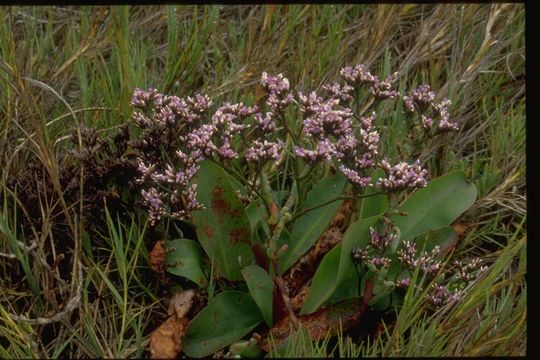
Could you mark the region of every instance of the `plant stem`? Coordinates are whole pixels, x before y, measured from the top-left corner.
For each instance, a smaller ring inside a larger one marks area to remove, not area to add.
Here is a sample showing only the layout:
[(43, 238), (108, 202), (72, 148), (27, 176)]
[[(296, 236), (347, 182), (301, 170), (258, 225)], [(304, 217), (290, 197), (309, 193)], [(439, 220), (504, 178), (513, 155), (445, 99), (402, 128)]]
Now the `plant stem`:
[(304, 215), (309, 212), (316, 209), (327, 205), (332, 203), (336, 201), (345, 200), (356, 200), (373, 196), (378, 195), (384, 194), (384, 192), (376, 192), (367, 195), (355, 196), (350, 197), (344, 196), (335, 198), (325, 202), (300, 211), (292, 217), (291, 221), (295, 220), (299, 217)]

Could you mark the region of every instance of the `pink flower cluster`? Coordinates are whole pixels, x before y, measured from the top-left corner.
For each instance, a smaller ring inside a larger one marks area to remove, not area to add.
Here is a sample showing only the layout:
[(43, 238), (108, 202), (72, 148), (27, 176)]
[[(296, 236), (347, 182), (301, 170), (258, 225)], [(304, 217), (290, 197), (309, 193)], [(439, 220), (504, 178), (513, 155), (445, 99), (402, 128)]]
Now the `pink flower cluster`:
[(381, 160), (380, 166), (386, 174), (386, 178), (382, 178), (377, 181), (376, 186), (379, 188), (389, 192), (392, 192), (409, 188), (414, 188), (425, 187), (427, 184), (427, 170), (421, 168), (418, 159), (411, 165), (405, 162), (401, 162), (393, 166), (392, 166), (385, 160)]
[[(257, 106), (247, 106), (242, 103), (225, 103), (211, 112), (212, 100), (204, 94), (183, 98), (161, 94), (155, 89), (135, 89), (131, 103), (133, 107), (139, 109), (132, 117), (134, 124), (143, 130), (138, 144), (140, 176), (139, 182), (146, 185), (143, 197), (153, 224), (166, 214), (189, 221), (190, 211), (203, 207), (197, 201), (197, 191), (193, 181), (198, 171), (200, 162), (208, 158), (227, 165), (232, 160), (238, 159), (262, 166), (269, 162), (278, 162), (283, 155), (285, 143), (278, 136), (284, 128), (291, 133), (299, 127), (282, 124), (291, 113), (284, 110), (295, 103), (298, 107), (302, 118), (299, 134), (292, 133), (295, 144), (292, 150), (295, 156), (313, 166), (321, 162), (334, 164), (354, 186), (361, 187), (372, 186), (371, 172), (377, 166), (385, 171), (387, 177), (379, 179), (375, 185), (383, 191), (391, 192), (426, 186), (427, 171), (421, 167), (418, 160), (411, 164), (402, 161), (393, 166), (385, 159), (378, 159), (380, 136), (376, 123), (377, 114), (373, 112), (367, 115), (355, 114), (351, 107), (352, 100), (358, 103), (359, 86), (367, 86), (375, 100), (393, 99), (401, 95), (394, 87), (397, 80), (397, 72), (382, 80), (368, 71), (362, 63), (353, 67), (344, 67), (340, 72), (344, 81), (325, 84), (322, 88), (324, 96), (313, 91), (306, 94), (299, 92), (295, 101), (289, 81), (283, 74), (273, 75), (263, 72), (260, 83), (267, 93), (265, 111)], [(435, 96), (428, 85), (423, 85), (404, 98), (407, 111), (414, 111), (418, 108), (431, 106), (441, 118), (438, 122), (438, 132), (456, 129), (456, 125), (449, 121), (448, 101), (434, 102)], [(434, 120), (423, 115), (422, 123), (425, 128), (434, 127)]]
[[(460, 130), (458, 124), (450, 121), (450, 114), (448, 109), (451, 101), (447, 99), (444, 99), (440, 102), (435, 102), (435, 98), (436, 96), (429, 85), (423, 84), (411, 92), (410, 96), (404, 96), (404, 105), (407, 113), (412, 114), (416, 112), (420, 114), (420, 123), (423, 128), (429, 131), (433, 130), (435, 122), (433, 117), (438, 117), (438, 122), (434, 134)], [(423, 113), (430, 109), (434, 115), (430, 116), (427, 116)]]
[(440, 307), (452, 302), (459, 301), (462, 297), (462, 291), (455, 289), (456, 290), (451, 290), (446, 286), (441, 285), (437, 284), (433, 284), (430, 290), (432, 290), (427, 294), (426, 294), (428, 302), (435, 307)]
[(393, 89), (393, 85), (396, 81), (398, 77), (398, 73), (397, 72), (390, 75), (384, 80), (380, 80), (376, 75), (372, 75), (366, 68), (365, 64), (360, 64), (353, 67), (344, 67), (340, 72), (344, 78), (348, 85), (356, 86), (361, 85), (368, 85), (371, 93), (379, 100), (386, 99), (393, 99), (399, 96), (399, 92)]
[(479, 258), (475, 258), (467, 262), (456, 261), (455, 264), (458, 268), (457, 275), (458, 280), (462, 282), (467, 283), (477, 278), (479, 274), (483, 273), (487, 270), (487, 266), (481, 266), (481, 261)]
[[(132, 117), (134, 124), (143, 130), (138, 146), (141, 151), (139, 155), (139, 169), (140, 177), (136, 180), (147, 187), (141, 192), (152, 226), (166, 215), (179, 219), (189, 220), (191, 211), (204, 208), (197, 200), (197, 186), (193, 181), (199, 169), (199, 163), (206, 159), (212, 159), (222, 162), (238, 159), (241, 153), (245, 153), (244, 160), (262, 165), (267, 162), (279, 160), (283, 144), (281, 140), (274, 142), (265, 139), (276, 130), (275, 113), (281, 111), (292, 102), (292, 95), (289, 91), (289, 81), (281, 75), (274, 77), (264, 73), (261, 82), (269, 92), (268, 105), (271, 111), (262, 114), (257, 106), (247, 106), (242, 103), (233, 104), (226, 103), (219, 107), (210, 115), (209, 111), (212, 101), (207, 95), (198, 94), (193, 97), (182, 98), (161, 94), (155, 89), (144, 90), (136, 88), (130, 104), (141, 111), (134, 112)], [(244, 130), (254, 128), (255, 136), (247, 148), (242, 148), (239, 139), (245, 135)], [(253, 118), (252, 124), (247, 123), (248, 118)]]
[(268, 93), (267, 105), (268, 105), (272, 112), (277, 113), (282, 112), (286, 107), (292, 103), (293, 99), (293, 95), (289, 90), (290, 86), (289, 84), (289, 80), (282, 75), (281, 73), (276, 76), (271, 76), (264, 72), (263, 71), (261, 79), (261, 85), (265, 88)]
[(370, 226), (370, 243), (363, 249), (359, 247), (354, 248), (352, 252), (353, 258), (357, 263), (363, 261), (377, 269), (388, 268), (391, 264), (392, 260), (389, 258), (383, 255), (388, 246), (395, 237), (395, 235), (387, 231), (379, 232), (374, 228)]
[(425, 251), (418, 255), (415, 242), (405, 241), (402, 249), (398, 250), (397, 253), (398, 258), (403, 265), (411, 270), (413, 270), (418, 267), (425, 273), (433, 277), (437, 274), (441, 267), (441, 263), (437, 258), (440, 252), (440, 246), (435, 246), (429, 253)]
[[(378, 148), (380, 135), (373, 125), (377, 115), (374, 111), (368, 116), (361, 116), (355, 125), (353, 111), (347, 105), (358, 87), (364, 85), (368, 87), (377, 100), (388, 99), (393, 99), (400, 94), (392, 88), (397, 79), (397, 73), (392, 74), (386, 79), (382, 81), (376, 76), (367, 71), (365, 65), (361, 64), (354, 67), (345, 67), (340, 72), (346, 84), (334, 83), (322, 85), (328, 96), (324, 97), (312, 91), (308, 94), (298, 93), (298, 101), (301, 111), (305, 117), (302, 124), (304, 139), (310, 142), (302, 146), (295, 146), (294, 150), (296, 155), (312, 165), (318, 162), (337, 163), (340, 170), (353, 185), (360, 187), (371, 186), (371, 178), (369, 169), (377, 165)], [(377, 186), (386, 191), (395, 191), (425, 186), (426, 182), (427, 170), (421, 169), (418, 161), (411, 165), (400, 163), (392, 167), (383, 159), (379, 165), (387, 172), (387, 178), (378, 180)]]

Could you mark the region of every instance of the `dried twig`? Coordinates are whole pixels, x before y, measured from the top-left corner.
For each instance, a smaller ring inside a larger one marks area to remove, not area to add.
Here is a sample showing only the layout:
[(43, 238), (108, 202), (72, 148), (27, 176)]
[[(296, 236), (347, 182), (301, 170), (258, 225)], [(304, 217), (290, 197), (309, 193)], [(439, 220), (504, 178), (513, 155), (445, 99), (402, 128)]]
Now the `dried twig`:
[(15, 321), (25, 322), (34, 325), (46, 325), (51, 323), (60, 321), (69, 314), (76, 308), (80, 305), (82, 289), (83, 280), (82, 265), (79, 259), (79, 263), (78, 280), (77, 287), (75, 293), (72, 297), (68, 302), (64, 310), (60, 312), (49, 318), (40, 317), (34, 318), (29, 318), (24, 316), (9, 314), (10, 317)]
[[(21, 249), (26, 250), (24, 251), (30, 252), (37, 247), (37, 243), (35, 242), (33, 242), (30, 246), (26, 246), (25, 244), (20, 241), (17, 241), (17, 243)], [(10, 259), (17, 259), (17, 257), (15, 254), (9, 253), (4, 253), (0, 252), (0, 257), (2, 257)]]

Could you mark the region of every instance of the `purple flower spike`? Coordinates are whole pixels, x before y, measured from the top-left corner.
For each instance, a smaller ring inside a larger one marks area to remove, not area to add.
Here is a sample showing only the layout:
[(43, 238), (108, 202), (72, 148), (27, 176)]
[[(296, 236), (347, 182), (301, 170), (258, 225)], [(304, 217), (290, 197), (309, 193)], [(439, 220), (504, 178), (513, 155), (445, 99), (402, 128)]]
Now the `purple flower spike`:
[(421, 122), (422, 126), (426, 129), (431, 129), (433, 125), (433, 121), (432, 118), (424, 116), (422, 113), (421, 118)]
[(246, 160), (251, 162), (260, 163), (272, 160), (278, 161), (280, 157), (279, 152), (283, 145), (283, 143), (280, 139), (278, 142), (269, 142), (264, 139), (264, 142), (254, 141), (252, 147), (248, 148), (246, 155)]
[(257, 126), (262, 132), (264, 134), (269, 134), (273, 132), (276, 128), (276, 124), (274, 120), (273, 119), (273, 114), (270, 112), (268, 112), (263, 115), (259, 113), (255, 114), (255, 122)]
[(276, 113), (283, 111), (283, 109), (292, 103), (293, 99), (293, 95), (289, 91), (290, 85), (288, 79), (281, 74), (274, 76), (269, 75), (263, 71), (260, 84), (265, 88), (269, 95), (267, 101), (267, 103), (271, 110)]
[(413, 188), (425, 187), (427, 184), (427, 170), (421, 168), (418, 159), (411, 165), (405, 162), (401, 162), (393, 166), (390, 165), (386, 160), (382, 160), (380, 166), (386, 173), (387, 177), (379, 179), (376, 184), (378, 188), (391, 192)]
[(355, 89), (351, 86), (346, 84), (345, 85), (341, 85), (338, 83), (334, 83), (330, 84), (327, 84), (323, 85), (323, 89), (333, 98), (339, 99), (343, 101), (348, 101), (352, 99), (352, 94), (354, 90)]
[(435, 307), (441, 307), (452, 302), (459, 301), (462, 297), (462, 291), (457, 290), (451, 291), (445, 286), (437, 284), (433, 284), (430, 293), (426, 295), (429, 303)]
[(156, 97), (158, 93), (156, 89), (151, 88), (146, 91), (143, 90), (137, 87), (134, 91), (131, 101), (131, 105), (137, 108), (145, 109), (145, 108), (149, 107), (151, 103)]
[(383, 253), (386, 248), (394, 238), (394, 236), (395, 235), (386, 233), (382, 234), (378, 233), (375, 228), (371, 227), (370, 228), (370, 232), (371, 244), (373, 248), (374, 248), (381, 253)]
[(397, 79), (399, 73), (395, 72), (387, 77), (387, 79), (380, 81), (377, 79), (374, 81), (370, 89), (373, 95), (379, 99), (394, 99), (401, 94), (397, 91), (392, 89), (393, 84)]
[(230, 139), (229, 137), (225, 137), (223, 140), (223, 145), (217, 149), (217, 153), (222, 160), (228, 160), (233, 159), (238, 157), (238, 153), (236, 152), (231, 148)]
[(431, 89), (430, 85), (426, 84), (422, 84), (424, 85), (420, 85), (417, 89), (413, 90), (412, 94), (412, 98), (415, 103), (419, 105), (423, 105), (426, 106), (431, 104), (435, 98), (435, 94)]
[(345, 67), (341, 69), (340, 73), (348, 84), (353, 86), (361, 84), (366, 84), (372, 86), (379, 81), (377, 77), (371, 74), (369, 71), (365, 70), (366, 67), (365, 64), (360, 64), (353, 67)]
[(401, 280), (395, 282), (396, 289), (397, 288), (407, 288), (410, 284), (410, 278), (406, 278)]
[(370, 263), (375, 267), (378, 268), (387, 268), (389, 267), (391, 263), (391, 259), (386, 257), (374, 256), (373, 256), (367, 261)]
[(337, 155), (337, 150), (336, 152), (335, 146), (329, 139), (325, 139), (317, 143), (317, 148), (314, 150), (310, 150), (296, 146), (294, 147), (295, 154), (309, 163), (313, 164), (319, 161), (323, 161), (328, 163), (332, 163), (332, 158)]
[(266, 72), (263, 72), (261, 78), (261, 85), (270, 93), (276, 93), (280, 94), (289, 91), (290, 84), (288, 79), (284, 77), (281, 73), (275, 76), (268, 75)]
[(316, 94), (313, 90), (307, 95), (305, 95), (301, 92), (298, 93), (298, 96), (300, 107), (301, 112), (308, 116), (318, 112), (320, 108), (324, 102), (324, 99)]
[(342, 165), (341, 164), (340, 169), (342, 172), (353, 185), (356, 185), (361, 187), (365, 187), (370, 186), (371, 181), (371, 177), (362, 177), (359, 173), (359, 172), (348, 168)]
[(149, 218), (151, 225), (154, 225), (156, 221), (159, 221), (164, 214), (165, 216), (165, 212), (162, 199), (164, 194), (159, 192), (154, 188), (150, 188), (148, 191), (142, 190), (141, 194), (142, 194), (145, 203), (148, 208), (149, 214)]
[(187, 144), (188, 148), (192, 149), (196, 149), (200, 150), (205, 157), (207, 157), (217, 150), (215, 146), (212, 141), (212, 136), (214, 132), (214, 126), (206, 124), (188, 134), (188, 139)]

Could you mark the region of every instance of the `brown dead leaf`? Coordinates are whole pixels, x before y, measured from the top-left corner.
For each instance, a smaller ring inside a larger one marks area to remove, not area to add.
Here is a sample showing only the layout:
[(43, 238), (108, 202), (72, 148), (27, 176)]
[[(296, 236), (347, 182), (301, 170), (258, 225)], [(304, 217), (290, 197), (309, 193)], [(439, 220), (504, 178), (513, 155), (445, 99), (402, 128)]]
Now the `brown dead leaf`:
[[(311, 339), (315, 341), (324, 339), (327, 335), (334, 336), (341, 330), (345, 332), (359, 321), (364, 313), (366, 306), (361, 298), (355, 298), (342, 301), (334, 305), (323, 308), (312, 314), (296, 316), (302, 327), (306, 328), (310, 335)], [(288, 316), (283, 319), (275, 324), (273, 328), (266, 332), (261, 343), (261, 348), (267, 352), (271, 351), (272, 344), (270, 339), (273, 339), (274, 345), (277, 345), (287, 338), (291, 333), (293, 328), (291, 320)]]
[(163, 275), (165, 268), (165, 260), (167, 252), (163, 240), (158, 240), (155, 244), (153, 248), (149, 254), (149, 262), (152, 269), (158, 274)]
[(310, 283), (306, 283), (295, 296), (291, 299), (291, 303), (293, 311), (296, 313), (301, 309), (308, 294), (309, 294), (310, 286), (311, 281)]
[(193, 300), (196, 293), (195, 289), (191, 289), (179, 292), (178, 292), (173, 295), (170, 300), (168, 311), (168, 315), (176, 314), (177, 318), (182, 318), (188, 313), (192, 306)]
[(340, 207), (334, 217), (331, 223), (330, 228), (338, 227), (343, 233), (346, 229), (347, 225), (347, 220), (350, 216), (352, 212), (352, 200), (345, 200)]
[(172, 296), (169, 305), (169, 313), (170, 317), (155, 330), (152, 333), (150, 337), (150, 348), (151, 358), (156, 359), (164, 359), (176, 358), (182, 349), (182, 340), (185, 334), (185, 331), (190, 322), (186, 315), (191, 308), (196, 291), (192, 289), (176, 293)]
[(185, 330), (189, 324), (190, 321), (186, 318), (181, 318), (179, 319), (174, 315), (170, 317), (155, 330), (152, 333), (150, 337), (150, 348), (151, 358), (156, 359), (167, 359), (176, 358), (182, 349), (182, 340), (185, 334)]
[(463, 223), (458, 223), (454, 225), (454, 229), (459, 239), (463, 239), (469, 227), (467, 224)]
[(307, 280), (311, 279), (324, 255), (343, 239), (343, 235), (340, 229), (335, 227), (329, 229), (323, 234), (312, 248), (302, 257), (283, 275), (283, 279), (289, 291), (289, 296), (292, 298), (298, 293), (302, 286)]

